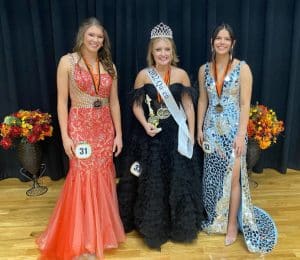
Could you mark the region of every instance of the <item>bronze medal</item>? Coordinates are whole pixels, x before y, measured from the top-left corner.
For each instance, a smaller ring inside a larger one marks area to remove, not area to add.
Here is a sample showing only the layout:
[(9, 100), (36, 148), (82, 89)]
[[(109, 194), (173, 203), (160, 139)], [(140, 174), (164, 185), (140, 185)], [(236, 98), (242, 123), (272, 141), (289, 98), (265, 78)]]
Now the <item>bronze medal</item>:
[(101, 102), (98, 98), (95, 102), (94, 100), (93, 107), (98, 108), (101, 106)]
[(219, 113), (223, 112), (223, 106), (219, 103), (215, 106), (215, 110)]

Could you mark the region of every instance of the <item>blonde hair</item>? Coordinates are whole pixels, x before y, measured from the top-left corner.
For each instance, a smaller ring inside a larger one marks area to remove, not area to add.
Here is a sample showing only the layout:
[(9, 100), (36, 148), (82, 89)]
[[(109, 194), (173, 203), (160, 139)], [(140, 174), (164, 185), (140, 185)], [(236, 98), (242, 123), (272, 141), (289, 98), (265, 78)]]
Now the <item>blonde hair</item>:
[(179, 61), (176, 51), (176, 47), (174, 42), (173, 39), (169, 38), (161, 37), (163, 38), (155, 38), (151, 39), (148, 46), (147, 57), (147, 64), (149, 67), (154, 66), (155, 66), (155, 61), (153, 57), (152, 50), (153, 52), (153, 46), (156, 41), (161, 40), (168, 41), (171, 43), (172, 51), (172, 56), (171, 65), (176, 66)]
[(111, 56), (110, 43), (108, 35), (105, 29), (98, 19), (94, 17), (93, 17), (86, 19), (80, 26), (78, 30), (76, 38), (75, 45), (73, 48), (73, 51), (78, 53), (78, 54), (81, 58), (81, 49), (83, 45), (84, 35), (87, 30), (92, 26), (96, 26), (100, 28), (103, 32), (104, 39), (103, 42), (103, 46), (99, 49), (98, 53), (98, 57), (104, 68), (109, 74), (112, 78), (115, 78), (116, 74), (116, 72), (113, 66), (112, 58)]

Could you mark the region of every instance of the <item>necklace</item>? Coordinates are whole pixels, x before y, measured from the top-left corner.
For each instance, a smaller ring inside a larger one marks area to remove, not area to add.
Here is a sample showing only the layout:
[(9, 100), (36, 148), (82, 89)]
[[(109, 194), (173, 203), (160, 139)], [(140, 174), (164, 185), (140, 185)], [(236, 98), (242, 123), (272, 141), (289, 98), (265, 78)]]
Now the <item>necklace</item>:
[[(96, 62), (97, 66), (97, 70), (98, 74), (94, 74), (93, 71), (92, 66), (88, 63), (87, 62), (84, 56), (82, 55), (83, 60), (85, 64), (92, 79), (95, 92), (97, 96), (98, 96), (100, 85), (101, 79), (100, 68), (98, 56)], [(94, 100), (93, 106), (97, 108), (101, 106), (101, 102), (99, 98), (95, 101)], [(97, 76), (99, 77), (96, 77)]]
[[(166, 119), (171, 115), (168, 109), (163, 102), (163, 101), (159, 93), (157, 93), (157, 97), (158, 103), (159, 103), (161, 107), (157, 110), (157, 115), (159, 118), (160, 119)], [(169, 67), (166, 72), (164, 76), (164, 83), (168, 86), (170, 85), (171, 67)]]
[(219, 103), (215, 106), (216, 111), (219, 113), (221, 113), (223, 111), (223, 107), (220, 103), (221, 96), (223, 91), (223, 88), (224, 80), (231, 66), (231, 62), (229, 60), (227, 63), (226, 69), (225, 69), (220, 81), (218, 81), (218, 75), (216, 62), (213, 62), (214, 73), (216, 89), (217, 94), (219, 99)]

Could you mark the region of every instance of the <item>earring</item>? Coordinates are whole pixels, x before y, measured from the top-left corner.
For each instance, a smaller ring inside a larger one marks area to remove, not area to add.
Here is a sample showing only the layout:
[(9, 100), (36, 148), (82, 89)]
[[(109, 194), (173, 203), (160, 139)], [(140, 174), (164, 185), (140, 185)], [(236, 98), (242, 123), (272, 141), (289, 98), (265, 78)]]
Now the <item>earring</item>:
[(233, 46), (232, 46), (229, 52), (230, 56), (230, 59), (232, 62), (233, 58)]
[(211, 59), (212, 57), (212, 61), (215, 61), (215, 56), (216, 54), (212, 44), (211, 46), (211, 57), (212, 55)]

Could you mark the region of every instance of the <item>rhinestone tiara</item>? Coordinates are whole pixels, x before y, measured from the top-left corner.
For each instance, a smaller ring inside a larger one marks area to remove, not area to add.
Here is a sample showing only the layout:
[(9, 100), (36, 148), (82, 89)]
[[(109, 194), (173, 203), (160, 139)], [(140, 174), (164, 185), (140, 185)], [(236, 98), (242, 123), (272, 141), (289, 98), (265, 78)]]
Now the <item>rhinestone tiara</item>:
[(150, 39), (157, 38), (161, 38), (161, 37), (165, 38), (169, 38), (173, 39), (173, 35), (172, 31), (170, 27), (161, 22), (161, 23), (155, 26), (151, 31), (151, 35)]

